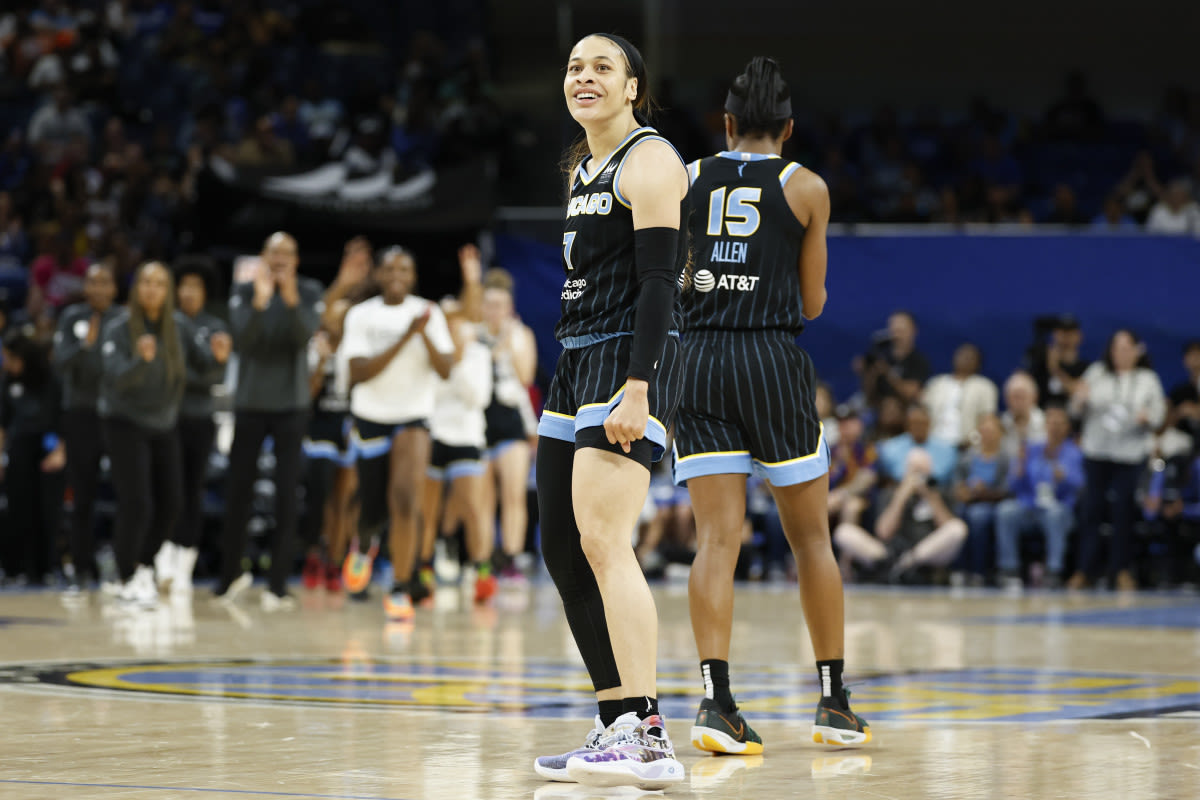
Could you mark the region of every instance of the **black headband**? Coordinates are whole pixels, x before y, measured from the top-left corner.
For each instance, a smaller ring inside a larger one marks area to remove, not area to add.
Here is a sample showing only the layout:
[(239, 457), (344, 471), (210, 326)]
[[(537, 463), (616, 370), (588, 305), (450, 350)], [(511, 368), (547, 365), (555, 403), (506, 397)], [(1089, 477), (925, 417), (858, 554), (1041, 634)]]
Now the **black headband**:
[[(645, 71), (644, 63), (638, 51), (629, 41), (618, 35), (605, 33), (597, 33), (588, 35), (607, 39), (615, 44), (621, 49), (634, 76), (640, 78), (644, 75)], [(643, 89), (639, 84), (639, 92)]]
[[(724, 107), (725, 111), (739, 118), (744, 116), (746, 99), (736, 94), (731, 89), (727, 95)], [(792, 106), (789, 96), (777, 101), (772, 111), (772, 120), (788, 119), (792, 117)]]

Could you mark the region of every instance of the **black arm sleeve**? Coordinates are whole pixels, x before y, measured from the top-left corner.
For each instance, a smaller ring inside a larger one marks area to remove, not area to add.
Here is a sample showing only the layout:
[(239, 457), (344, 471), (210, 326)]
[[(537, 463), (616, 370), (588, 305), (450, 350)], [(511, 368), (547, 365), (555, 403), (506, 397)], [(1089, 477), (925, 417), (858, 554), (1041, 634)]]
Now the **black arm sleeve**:
[(638, 296), (628, 377), (650, 381), (656, 373), (670, 328), (677, 290), (677, 267), (679, 239), (679, 230), (674, 228), (656, 227), (634, 230), (635, 260), (640, 289)]

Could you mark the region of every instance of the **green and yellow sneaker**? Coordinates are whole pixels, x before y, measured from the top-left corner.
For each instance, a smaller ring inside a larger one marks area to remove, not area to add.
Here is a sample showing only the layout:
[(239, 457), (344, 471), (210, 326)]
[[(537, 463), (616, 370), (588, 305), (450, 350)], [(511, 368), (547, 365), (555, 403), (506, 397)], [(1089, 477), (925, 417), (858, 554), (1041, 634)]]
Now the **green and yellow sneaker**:
[(818, 704), (812, 734), (814, 742), (837, 746), (866, 744), (871, 741), (871, 733), (868, 723), (849, 709), (850, 692), (846, 691), (847, 704), (844, 709), (835, 698), (823, 697)]
[(720, 754), (757, 755), (763, 752), (762, 740), (754, 730), (748, 725), (740, 712), (735, 708), (732, 713), (727, 713), (712, 699), (706, 697), (702, 700), (695, 724), (691, 730), (691, 742), (698, 750)]

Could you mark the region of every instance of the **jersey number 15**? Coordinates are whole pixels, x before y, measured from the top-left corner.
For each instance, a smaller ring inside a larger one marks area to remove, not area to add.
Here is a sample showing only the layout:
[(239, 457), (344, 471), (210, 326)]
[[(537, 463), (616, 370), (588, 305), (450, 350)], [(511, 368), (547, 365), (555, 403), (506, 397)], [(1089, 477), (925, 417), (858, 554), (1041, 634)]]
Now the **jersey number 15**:
[(755, 206), (761, 199), (761, 187), (738, 187), (729, 192), (728, 187), (721, 187), (711, 191), (709, 205), (707, 235), (720, 238), (726, 231), (730, 236), (741, 237), (748, 237), (756, 232), (760, 224), (760, 212)]

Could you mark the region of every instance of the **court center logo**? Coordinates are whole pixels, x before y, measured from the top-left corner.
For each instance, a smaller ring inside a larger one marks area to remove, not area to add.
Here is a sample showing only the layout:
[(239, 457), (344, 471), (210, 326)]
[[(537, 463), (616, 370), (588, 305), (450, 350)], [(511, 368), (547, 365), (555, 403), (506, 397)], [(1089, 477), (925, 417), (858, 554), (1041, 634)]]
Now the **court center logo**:
[[(319, 660), (280, 659), (177, 662), (101, 662), (36, 664), (0, 667), (0, 684), (53, 687), (57, 690), (147, 694), (206, 701), (259, 702), (343, 707), (435, 709), (454, 712), (501, 712), (537, 718), (591, 718), (595, 702), (586, 673), (576, 664), (537, 659), (511, 664), (461, 659), (384, 659), (356, 658)], [(1200, 678), (1194, 676), (1148, 675), (1067, 670), (985, 668), (897, 673), (857, 673), (854, 687), (854, 708), (873, 722), (935, 720), (942, 722), (1030, 722), (1191, 714), (1200, 711)], [(795, 665), (759, 665), (739, 671), (743, 687), (754, 687), (738, 694), (739, 706), (755, 719), (789, 722), (810, 720), (818, 688), (815, 678), (799, 677)], [(661, 664), (659, 685), (660, 705), (668, 716), (685, 719), (695, 712), (694, 664), (680, 661)]]

